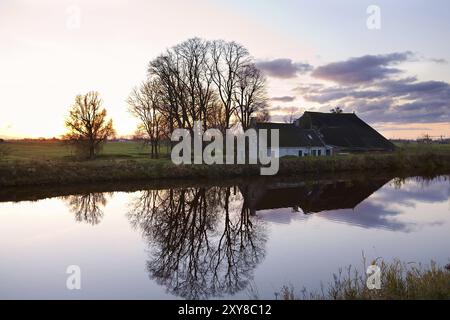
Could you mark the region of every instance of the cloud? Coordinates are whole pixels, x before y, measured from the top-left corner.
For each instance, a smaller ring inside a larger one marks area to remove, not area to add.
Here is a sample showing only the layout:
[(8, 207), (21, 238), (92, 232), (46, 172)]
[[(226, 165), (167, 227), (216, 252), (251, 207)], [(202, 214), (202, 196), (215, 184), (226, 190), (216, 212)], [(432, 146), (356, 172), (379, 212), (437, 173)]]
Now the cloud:
[(328, 87), (322, 84), (304, 85), (293, 89), (306, 100), (321, 104), (320, 109), (326, 111), (337, 105), (341, 106), (347, 112), (355, 112), (360, 115), (366, 120), (375, 123), (386, 123), (390, 122), (403, 123), (423, 123), (450, 122), (450, 84), (442, 81), (418, 81), (415, 77), (392, 80), (385, 80), (365, 85), (335, 86)]
[(386, 131), (422, 131), (420, 132), (432, 130), (432, 128), (430, 127), (413, 127), (405, 126), (407, 127), (393, 126), (387, 126), (381, 125), (376, 128), (377, 129), (378, 129)]
[(331, 102), (345, 98), (364, 99), (372, 99), (376, 98), (383, 97), (384, 93), (380, 91), (372, 89), (366, 89), (355, 86), (334, 86), (330, 87), (320, 84), (314, 84), (312, 85), (305, 85), (294, 88), (294, 91), (300, 93), (304, 99), (309, 101), (321, 103), (326, 103)]
[(294, 96), (283, 96), (281, 97), (273, 97), (270, 99), (271, 101), (282, 102), (290, 102), (294, 101), (296, 97)]
[(393, 66), (411, 59), (414, 55), (409, 51), (406, 52), (386, 54), (382, 55), (367, 55), (349, 59), (345, 61), (331, 63), (323, 66), (318, 67), (313, 71), (312, 76), (319, 79), (328, 80), (341, 84), (362, 84), (371, 82), (378, 80), (386, 79), (402, 72), (401, 70), (391, 66)]
[[(400, 76), (404, 72), (394, 66), (407, 61), (430, 61), (430, 59), (407, 52), (378, 55), (366, 55), (317, 67), (310, 76), (323, 80), (331, 80), (336, 84), (318, 83), (308, 83), (300, 85), (293, 89), (294, 93), (305, 100), (318, 104), (315, 109), (324, 113), (337, 106), (341, 107), (346, 112), (355, 112), (363, 119), (373, 124), (378, 124), (437, 123), (450, 123), (450, 83), (443, 81), (421, 81), (416, 77)], [(445, 63), (440, 59), (436, 59), (436, 63)]]
[(431, 58), (430, 61), (438, 64), (446, 64), (449, 62), (445, 59), (441, 58)]
[(283, 123), (287, 121), (287, 118), (292, 117), (296, 118), (300, 117), (305, 110), (303, 107), (295, 106), (272, 106), (267, 109), (270, 113), (271, 121), (274, 122), (283, 122)]
[(304, 74), (313, 70), (313, 66), (307, 63), (296, 63), (289, 59), (281, 58), (279, 59), (261, 61), (257, 63), (257, 67), (267, 75), (271, 77), (283, 79), (295, 78), (299, 74)]

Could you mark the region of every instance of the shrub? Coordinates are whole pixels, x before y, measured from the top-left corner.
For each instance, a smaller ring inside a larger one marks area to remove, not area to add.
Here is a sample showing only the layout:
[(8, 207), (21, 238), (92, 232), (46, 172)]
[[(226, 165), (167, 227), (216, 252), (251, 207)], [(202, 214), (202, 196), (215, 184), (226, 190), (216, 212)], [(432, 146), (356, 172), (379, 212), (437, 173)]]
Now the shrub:
[(378, 264), (381, 270), (381, 289), (377, 290), (369, 290), (366, 285), (366, 277), (364, 273), (351, 266), (344, 269), (340, 269), (337, 273), (333, 275), (333, 282), (322, 288), (320, 292), (310, 292), (304, 288), (301, 292), (301, 296), (295, 296), (293, 286), (284, 286), (281, 290), (281, 297), (286, 300), (301, 299), (338, 300), (358, 299), (373, 300), (373, 299), (386, 300), (401, 300), (406, 299), (410, 300), (425, 299), (450, 299), (450, 267), (441, 267), (432, 261), (429, 266), (413, 263), (405, 263), (397, 259), (390, 263), (373, 261), (372, 264)]

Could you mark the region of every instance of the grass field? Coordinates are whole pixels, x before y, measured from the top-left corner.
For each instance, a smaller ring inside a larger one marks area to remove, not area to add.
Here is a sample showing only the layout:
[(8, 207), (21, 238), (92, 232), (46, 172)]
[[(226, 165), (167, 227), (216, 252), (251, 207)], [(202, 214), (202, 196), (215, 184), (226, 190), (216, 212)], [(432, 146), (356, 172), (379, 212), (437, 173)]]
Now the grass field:
[(446, 153), (450, 153), (450, 144), (441, 144), (437, 143), (429, 144), (420, 144), (415, 142), (412, 142), (408, 143), (397, 143), (396, 145), (399, 149), (399, 151), (412, 152), (426, 152), (433, 151)]
[[(3, 144), (9, 149), (9, 155), (5, 160), (73, 160), (74, 154), (72, 149), (60, 141), (25, 141), (16, 141)], [(148, 147), (138, 142), (127, 141), (125, 142), (110, 142), (106, 144), (97, 158), (98, 160), (105, 159), (148, 159), (150, 151)], [(161, 149), (162, 156), (166, 156), (168, 151), (166, 146)]]
[[(9, 153), (7, 157), (0, 160), (66, 160), (74, 160), (74, 154), (72, 149), (60, 141), (13, 141), (2, 144), (9, 149)], [(105, 145), (96, 160), (98, 161), (106, 159), (117, 159), (150, 160), (149, 155), (150, 151), (148, 147), (139, 142), (127, 141), (122, 142), (110, 142)], [(406, 144), (396, 144), (399, 148), (398, 152), (413, 153), (429, 152), (450, 153), (450, 144), (432, 144), (428, 145), (412, 143)], [(161, 149), (161, 158), (167, 158), (170, 152), (165, 145)]]
[[(261, 175), (258, 165), (189, 165), (175, 166), (170, 160), (167, 148), (162, 150), (162, 156), (158, 159), (150, 159), (148, 148), (137, 142), (113, 142), (107, 143), (99, 156), (93, 160), (81, 160), (76, 158), (69, 147), (57, 141), (33, 142), (15, 141), (0, 144), (0, 149), (8, 149), (6, 156), (0, 154), (0, 186), (51, 185), (101, 182), (145, 181), (159, 179), (218, 179)], [(404, 174), (431, 174), (437, 171), (446, 173), (450, 172), (450, 145), (423, 145), (410, 144), (403, 146), (393, 153), (374, 153), (343, 155), (337, 155), (329, 157), (296, 157), (284, 158), (280, 160), (279, 175), (289, 175), (309, 173), (316, 174), (343, 172), (389, 172), (400, 171)]]

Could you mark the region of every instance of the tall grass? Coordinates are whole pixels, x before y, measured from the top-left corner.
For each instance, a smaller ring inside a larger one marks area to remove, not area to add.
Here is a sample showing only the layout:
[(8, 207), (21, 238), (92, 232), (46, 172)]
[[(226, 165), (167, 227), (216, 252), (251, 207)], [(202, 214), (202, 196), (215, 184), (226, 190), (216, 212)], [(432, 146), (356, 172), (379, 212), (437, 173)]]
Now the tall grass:
[(365, 273), (352, 266), (341, 269), (333, 275), (333, 281), (324, 286), (323, 283), (319, 292), (311, 292), (304, 287), (298, 295), (293, 286), (283, 286), (280, 292), (280, 298), (287, 300), (305, 299), (324, 300), (346, 300), (353, 299), (376, 300), (391, 300), (450, 299), (450, 272), (449, 267), (440, 267), (433, 261), (427, 266), (415, 263), (405, 263), (397, 259), (392, 262), (379, 261), (373, 261), (372, 264), (378, 265), (381, 270), (381, 289), (368, 289), (366, 284), (367, 278)]

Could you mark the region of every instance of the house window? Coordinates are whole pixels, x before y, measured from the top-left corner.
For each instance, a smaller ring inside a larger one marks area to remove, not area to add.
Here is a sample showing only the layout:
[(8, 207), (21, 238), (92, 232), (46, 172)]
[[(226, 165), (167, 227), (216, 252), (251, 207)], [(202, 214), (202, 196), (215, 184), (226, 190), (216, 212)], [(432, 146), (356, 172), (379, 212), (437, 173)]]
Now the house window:
[(298, 151), (298, 156), (301, 157), (303, 156), (303, 151), (301, 150)]
[(320, 149), (316, 152), (318, 152), (318, 156), (322, 156), (320, 155), (322, 154)]
[(326, 155), (329, 156), (331, 155), (331, 150), (329, 149), (326, 150)]
[(315, 156), (317, 155), (317, 151), (315, 150), (316, 149), (312, 150), (312, 155)]

